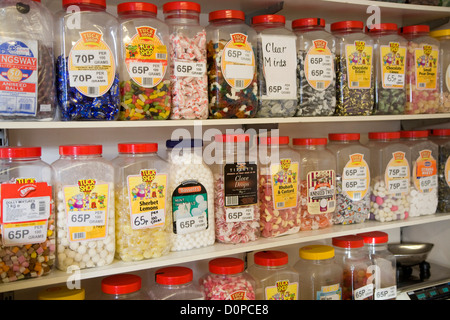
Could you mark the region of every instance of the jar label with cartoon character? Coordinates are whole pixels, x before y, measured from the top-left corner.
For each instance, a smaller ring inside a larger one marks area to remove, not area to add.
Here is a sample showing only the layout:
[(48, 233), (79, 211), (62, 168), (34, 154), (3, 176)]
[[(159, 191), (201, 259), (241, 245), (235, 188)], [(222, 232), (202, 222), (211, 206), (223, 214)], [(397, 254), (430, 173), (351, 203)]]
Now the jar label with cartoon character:
[(130, 215), (131, 225), (132, 229), (144, 229), (164, 226), (165, 222), (165, 218), (167, 175), (157, 173), (157, 171), (153, 169), (141, 169), (139, 175), (131, 175), (127, 177), (127, 185), (129, 201)]
[(402, 46), (397, 42), (390, 42), (389, 45), (384, 45), (380, 47), (380, 60), (382, 79), (382, 87), (385, 89), (400, 89), (404, 88), (405, 82), (405, 73), (406, 51), (406, 47)]
[(209, 227), (208, 222), (208, 198), (206, 188), (199, 182), (192, 180), (188, 180), (176, 187), (172, 195), (173, 234), (186, 234), (205, 230)]
[(354, 44), (349, 44), (345, 46), (346, 50), (347, 64), (347, 71), (348, 85), (350, 89), (370, 89), (372, 84), (372, 69), (373, 47), (368, 45), (367, 46), (365, 41), (355, 41)]
[(339, 283), (333, 285), (321, 286), (321, 290), (316, 292), (316, 300), (341, 300), (342, 298), (342, 290)]
[(350, 160), (347, 163), (343, 169), (342, 180), (342, 188), (343, 192), (347, 197), (353, 201), (358, 201), (364, 198), (367, 193), (369, 189), (370, 183), (370, 172), (369, 167), (362, 154), (357, 153), (349, 155)]
[(16, 178), (14, 183), (5, 183), (1, 184), (0, 194), (1, 208), (0, 222), (1, 226), (1, 244), (4, 246), (12, 246), (41, 243), (46, 241), (47, 237), (48, 221), (51, 213), (52, 199), (52, 187), (45, 182), (37, 182), (32, 178)]
[(414, 60), (416, 80), (416, 90), (432, 90), (437, 89), (437, 84), (438, 66), (439, 60), (438, 62), (439, 50), (431, 45), (426, 45), (426, 44), (414, 50)]
[(312, 171), (307, 174), (307, 206), (309, 214), (321, 214), (330, 213), (334, 212), (336, 204), (336, 178), (334, 170), (323, 170), (321, 171)]
[(277, 210), (281, 209), (294, 208), (298, 206), (298, 182), (299, 166), (298, 162), (294, 162), (290, 159), (280, 159), (280, 163), (276, 164), (272, 164), (270, 168), (271, 170), (273, 200), (274, 209)]
[(281, 281), (276, 281), (275, 285), (265, 287), (265, 300), (298, 300), (298, 282), (291, 282), (288, 280), (279, 280)]
[(316, 90), (324, 90), (328, 88), (331, 84), (335, 77), (334, 60), (334, 56), (328, 46), (327, 41), (318, 39), (313, 41), (313, 46), (309, 49), (305, 59), (305, 75), (308, 82), (310, 86)]
[(419, 152), (419, 156), (414, 164), (413, 171), (413, 178), (414, 184), (417, 190), (423, 193), (428, 193), (433, 191), (437, 188), (438, 184), (437, 169), (437, 162), (432, 155), (432, 150), (423, 150)]
[(386, 167), (385, 174), (385, 184), (387, 188), (387, 192), (398, 197), (402, 195), (408, 194), (409, 190), (410, 180), (410, 169), (408, 161), (405, 157), (405, 153), (400, 151), (393, 153), (391, 159)]
[(77, 185), (64, 186), (63, 190), (67, 215), (67, 220), (69, 241), (74, 242), (90, 240), (100, 240), (106, 238), (107, 234), (108, 208), (109, 195), (110, 189), (108, 183), (100, 183), (95, 179), (82, 179), (77, 181)]

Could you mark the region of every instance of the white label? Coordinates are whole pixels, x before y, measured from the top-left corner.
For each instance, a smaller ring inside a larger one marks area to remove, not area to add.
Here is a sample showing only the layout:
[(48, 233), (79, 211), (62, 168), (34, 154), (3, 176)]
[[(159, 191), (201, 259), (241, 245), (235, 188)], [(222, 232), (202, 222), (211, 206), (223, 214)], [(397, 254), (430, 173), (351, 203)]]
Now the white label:
[(374, 300), (384, 300), (395, 299), (397, 295), (397, 288), (395, 285), (390, 287), (384, 288), (375, 289), (374, 296)]
[(373, 296), (373, 284), (369, 284), (367, 285), (354, 290), (354, 299), (357, 300), (363, 300), (372, 296)]
[(254, 71), (254, 67), (250, 66), (238, 65), (228, 65), (225, 71), (225, 77), (229, 78), (240, 79), (244, 79), (242, 80), (248, 79), (252, 79), (253, 77)]
[(264, 99), (297, 99), (296, 71), (297, 67), (296, 48), (296, 38), (293, 36), (269, 35), (261, 35), (262, 47), (263, 70), (266, 84), (266, 95), (261, 97)]
[(131, 221), (133, 230), (134, 229), (144, 229), (153, 227), (155, 225), (161, 224), (161, 221), (164, 221), (165, 217), (165, 211), (164, 209), (160, 209), (158, 210), (150, 211), (139, 214), (133, 214), (132, 217), (133, 220)]
[(81, 71), (73, 71), (69, 72), (70, 78), (70, 86), (73, 87), (84, 86), (93, 87), (97, 87), (104, 86), (108, 85), (108, 74), (106, 70), (83, 70)]
[(186, 62), (178, 61), (174, 61), (174, 75), (177, 77), (201, 77), (205, 76), (206, 72), (206, 63)]
[(387, 173), (389, 178), (403, 178), (408, 177), (409, 171), (408, 173), (409, 168), (406, 166), (394, 166), (392, 167), (388, 167), (387, 169)]
[(72, 58), (72, 62), (74, 66), (104, 66), (111, 65), (110, 56), (109, 52), (106, 50), (73, 50), (71, 53)]
[(354, 180), (344, 181), (343, 180), (343, 185), (342, 187), (343, 191), (362, 191), (367, 189), (367, 180), (365, 179), (352, 179)]
[(188, 218), (178, 218), (176, 221), (176, 226), (177, 234), (186, 234), (199, 231), (205, 230), (207, 226), (207, 218), (206, 214), (204, 215), (195, 216)]
[(48, 226), (47, 221), (38, 221), (40, 222), (31, 223), (28, 225), (18, 225), (14, 224), (10, 225), (3, 225), (2, 230), (3, 237), (2, 238), (2, 246), (14, 246), (27, 244), (40, 243), (45, 242), (47, 238), (47, 232)]
[(420, 185), (420, 189), (423, 190), (434, 188), (438, 187), (437, 186), (437, 175), (432, 175), (434, 176), (422, 177), (419, 179)]
[(333, 57), (330, 55), (317, 55), (309, 54), (305, 57), (308, 59), (309, 67), (307, 77), (309, 81), (333, 81)]
[(164, 72), (163, 65), (160, 63), (151, 63), (135, 62), (133, 61), (129, 63), (129, 73), (131, 77), (140, 77), (157, 78), (161, 78), (164, 76)]
[(3, 223), (14, 223), (25, 222), (48, 219), (50, 211), (50, 197), (34, 197), (32, 198), (4, 199), (3, 202)]
[(250, 207), (245, 207), (229, 208), (225, 208), (226, 210), (226, 214), (225, 218), (226, 222), (237, 222), (250, 221), (254, 220), (254, 207), (252, 206)]
[[(236, 48), (225, 48), (225, 53), (224, 58), (225, 56), (225, 61), (230, 62), (241, 64), (252, 64), (253, 60), (252, 53), (251, 51), (235, 49)], [(253, 71), (251, 75), (253, 78)]]
[(388, 183), (388, 192), (391, 194), (395, 194), (407, 192), (409, 191), (409, 180), (407, 179), (398, 179), (394, 180), (389, 180)]
[(67, 223), (69, 227), (73, 227), (96, 226), (105, 226), (106, 224), (105, 214), (105, 210), (90, 210), (88, 211), (83, 211), (83, 213), (76, 211), (70, 211), (68, 214), (68, 218)]
[[(405, 75), (403, 74), (397, 74), (389, 73), (385, 73), (384, 76), (383, 82), (386, 87), (399, 86), (404, 86), (405, 79)], [(397, 87), (392, 87), (395, 88)]]

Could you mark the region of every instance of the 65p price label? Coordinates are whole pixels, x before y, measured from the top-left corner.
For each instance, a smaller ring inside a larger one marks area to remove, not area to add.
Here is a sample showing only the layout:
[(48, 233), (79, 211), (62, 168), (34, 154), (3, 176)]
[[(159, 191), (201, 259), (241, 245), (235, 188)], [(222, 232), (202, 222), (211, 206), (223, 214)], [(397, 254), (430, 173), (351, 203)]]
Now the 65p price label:
[(2, 228), (2, 232), (3, 236), (2, 241), (3, 246), (13, 246), (29, 244), (40, 243), (45, 242), (47, 238), (47, 220), (43, 221), (39, 221), (24, 223), (4, 224)]
[(237, 222), (250, 221), (254, 220), (254, 208), (253, 206), (251, 207), (244, 207), (230, 208), (226, 208), (226, 216), (225, 218), (226, 222)]

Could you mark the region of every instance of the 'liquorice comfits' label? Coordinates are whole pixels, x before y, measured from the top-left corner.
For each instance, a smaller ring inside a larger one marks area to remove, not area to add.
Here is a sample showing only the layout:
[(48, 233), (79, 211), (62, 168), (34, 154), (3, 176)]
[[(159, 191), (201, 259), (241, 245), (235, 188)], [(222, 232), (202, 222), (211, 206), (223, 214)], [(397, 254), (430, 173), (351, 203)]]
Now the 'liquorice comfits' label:
[(389, 45), (380, 46), (380, 52), (382, 80), (382, 87), (386, 89), (400, 89), (404, 88), (405, 82), (405, 73), (406, 51), (406, 47), (402, 46), (397, 42), (390, 42)]
[(80, 32), (80, 38), (73, 46), (69, 54), (68, 63), (69, 80), (71, 87), (76, 87), (78, 91), (89, 97), (96, 97), (101, 96), (108, 92), (114, 82), (115, 74), (115, 63), (113, 53), (107, 44), (103, 41), (103, 34), (95, 31)]
[(373, 48), (372, 46), (366, 45), (366, 41), (355, 41), (354, 44), (350, 44), (346, 45), (347, 71), (348, 83), (349, 89), (370, 89), (371, 87)]
[(6, 183), (2, 184), (0, 189), (1, 213), (0, 219), (2, 236), (2, 246), (13, 246), (46, 242), (47, 236), (48, 220), (51, 214), (52, 188), (45, 182), (38, 182), (33, 178), (17, 178), (15, 183)]
[(139, 175), (131, 175), (127, 177), (127, 187), (129, 199), (130, 217), (131, 225), (132, 229), (143, 229), (163, 226), (165, 222), (165, 206), (167, 179), (167, 175), (157, 173), (156, 170), (150, 169), (142, 169)]
[(38, 44), (36, 40), (21, 40), (4, 37), (0, 37), (0, 114), (7, 115), (35, 115), (37, 107), (38, 77)]
[(281, 281), (276, 281), (275, 285), (271, 286), (267, 286), (265, 289), (265, 300), (298, 300), (298, 282), (291, 282), (288, 280), (279, 280)]
[(432, 90), (437, 88), (438, 60), (439, 53), (437, 48), (430, 45), (424, 45), (416, 50), (415, 48), (414, 55), (414, 61), (416, 76), (416, 90)]
[(414, 184), (417, 190), (424, 193), (428, 193), (434, 190), (437, 186), (437, 162), (432, 155), (432, 150), (423, 150), (418, 154), (420, 154), (414, 164), (413, 173)]
[(239, 90), (248, 87), (253, 80), (255, 73), (255, 59), (253, 49), (251, 45), (248, 41), (248, 36), (241, 33), (230, 34), (231, 39), (225, 46), (222, 53), (221, 68), (224, 78), (229, 85), (234, 88)]
[(108, 204), (110, 188), (108, 184), (97, 183), (96, 179), (84, 179), (78, 180), (77, 185), (65, 186), (63, 188), (67, 218), (69, 241), (101, 240), (105, 238), (107, 234), (108, 210), (109, 202)]
[(343, 170), (342, 179), (342, 189), (345, 195), (350, 199), (354, 201), (358, 201), (365, 197), (369, 189), (370, 183), (370, 172), (369, 167), (367, 163), (364, 158), (364, 154), (353, 154), (349, 156), (350, 160), (348, 161)]
[(125, 48), (125, 63), (130, 77), (138, 84), (143, 87), (150, 88), (159, 84), (164, 79), (168, 64), (168, 60), (167, 47), (157, 35), (157, 29), (147, 26), (136, 27), (137, 32), (129, 41), (124, 44)]
[(305, 75), (308, 82), (310, 86), (317, 90), (324, 90), (328, 88), (334, 79), (335, 75), (334, 64), (334, 59), (333, 55), (331, 51), (328, 47), (327, 41), (318, 39), (313, 41), (313, 46), (309, 50), (306, 56), (305, 61)]
[(293, 208), (297, 207), (298, 201), (298, 182), (299, 166), (298, 162), (294, 162), (290, 159), (280, 159), (280, 163), (271, 165), (272, 188), (273, 192), (274, 205), (274, 209), (278, 210), (281, 209)]
[(307, 178), (307, 206), (309, 214), (322, 214), (334, 212), (336, 204), (336, 179), (334, 170), (323, 170), (321, 171), (313, 171), (308, 173)]
[(403, 151), (393, 152), (392, 157), (386, 167), (385, 174), (385, 183), (388, 193), (397, 196), (405, 195), (409, 193), (410, 177), (410, 167)]

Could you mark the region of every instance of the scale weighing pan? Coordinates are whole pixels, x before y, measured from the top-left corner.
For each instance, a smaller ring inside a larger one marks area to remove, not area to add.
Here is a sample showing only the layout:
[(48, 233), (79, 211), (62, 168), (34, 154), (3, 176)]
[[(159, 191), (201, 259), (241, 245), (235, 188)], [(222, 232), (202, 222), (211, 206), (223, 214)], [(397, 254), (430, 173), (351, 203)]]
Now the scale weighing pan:
[(428, 243), (420, 243), (410, 242), (408, 243), (398, 243), (388, 244), (388, 250), (396, 257), (396, 261), (398, 265), (407, 266), (413, 266), (425, 261), (428, 255), (433, 248), (434, 244)]

